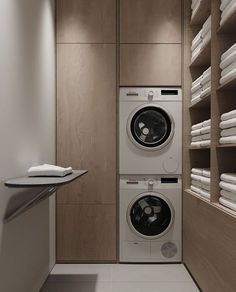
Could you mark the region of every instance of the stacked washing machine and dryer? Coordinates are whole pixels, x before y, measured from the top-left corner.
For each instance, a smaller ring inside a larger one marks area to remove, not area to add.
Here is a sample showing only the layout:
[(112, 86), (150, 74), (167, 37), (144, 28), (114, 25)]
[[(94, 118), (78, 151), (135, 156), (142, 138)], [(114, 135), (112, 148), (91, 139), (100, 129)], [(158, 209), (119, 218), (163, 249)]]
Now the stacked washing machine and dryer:
[(182, 93), (181, 88), (132, 88), (120, 88), (119, 105), (119, 171), (120, 175), (119, 214), (120, 262), (144, 262), (148, 263), (155, 262), (180, 262), (182, 256), (181, 231), (182, 219), (182, 182), (181, 178), (182, 172)]

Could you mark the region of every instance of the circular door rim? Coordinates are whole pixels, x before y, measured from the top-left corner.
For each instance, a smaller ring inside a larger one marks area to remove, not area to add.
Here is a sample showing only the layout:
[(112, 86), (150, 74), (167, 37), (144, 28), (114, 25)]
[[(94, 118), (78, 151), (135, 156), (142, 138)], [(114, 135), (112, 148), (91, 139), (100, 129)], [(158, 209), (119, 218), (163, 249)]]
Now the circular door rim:
[[(132, 143), (139, 148), (140, 148), (147, 151), (155, 151), (163, 148), (168, 145), (173, 138), (175, 130), (175, 123), (173, 118), (169, 111), (167, 110), (163, 107), (159, 105), (149, 103), (145, 103), (145, 104), (139, 106), (134, 109), (130, 114), (128, 118), (127, 125), (126, 127), (128, 136)], [(150, 147), (144, 146), (137, 142), (134, 138), (131, 131), (131, 123), (134, 116), (138, 111), (147, 107), (151, 107), (158, 108), (162, 110), (167, 114), (170, 119), (171, 123), (171, 130), (169, 136), (165, 142), (158, 146), (154, 147)]]
[[(169, 231), (173, 224), (175, 219), (175, 212), (170, 200), (163, 195), (157, 192), (152, 191), (150, 192), (145, 192), (138, 195), (129, 203), (126, 214), (128, 225), (131, 230), (138, 236), (142, 238), (151, 240), (160, 238), (161, 237), (165, 235)], [(169, 224), (167, 228), (161, 233), (157, 235), (152, 236), (148, 236), (144, 235), (136, 230), (133, 225), (131, 221), (130, 214), (132, 208), (135, 202), (143, 197), (150, 196), (150, 195), (155, 197), (160, 198), (165, 201), (170, 209), (171, 213), (171, 219)]]

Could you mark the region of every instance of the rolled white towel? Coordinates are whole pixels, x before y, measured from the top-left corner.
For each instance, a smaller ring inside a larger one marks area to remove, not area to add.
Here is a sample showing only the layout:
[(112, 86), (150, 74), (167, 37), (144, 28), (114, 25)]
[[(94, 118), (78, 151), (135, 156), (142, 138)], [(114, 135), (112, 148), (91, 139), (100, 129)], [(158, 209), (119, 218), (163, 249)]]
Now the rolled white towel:
[(232, 183), (232, 184), (236, 184), (236, 173), (222, 173), (220, 177), (223, 182)]
[(211, 126), (205, 126), (207, 127), (203, 127), (200, 129), (200, 133), (203, 135), (204, 134), (209, 134), (211, 131)]
[(236, 118), (236, 110), (231, 110), (233, 111), (230, 111), (221, 115), (221, 120), (223, 121), (228, 120), (234, 118)]
[(62, 177), (72, 173), (72, 168), (70, 167), (66, 168), (58, 166), (46, 164), (41, 165), (35, 166), (34, 166), (28, 169), (28, 175), (29, 177), (38, 176), (57, 176)]
[(226, 7), (226, 9), (222, 12), (221, 17), (220, 25), (222, 26), (227, 19), (236, 11), (236, 2), (233, 0), (231, 0), (230, 4)]
[(220, 84), (222, 85), (231, 80), (235, 78), (236, 78), (236, 68), (234, 69), (232, 69), (229, 73), (224, 76), (220, 78)]
[(232, 128), (226, 129), (221, 131), (221, 137), (223, 137), (236, 136), (236, 127), (234, 127)]
[(203, 124), (203, 122), (200, 123), (192, 125), (191, 129), (194, 130), (196, 130), (202, 128)]
[(191, 136), (197, 136), (201, 135), (201, 129), (199, 129), (191, 131)]
[(201, 147), (201, 142), (200, 141), (198, 142), (191, 142), (190, 146), (191, 145), (193, 147)]
[(231, 192), (235, 194), (236, 194), (236, 185), (231, 183), (223, 182), (225, 181), (220, 181), (220, 184), (219, 185), (221, 189)]
[(210, 193), (209, 192), (205, 190), (201, 190), (200, 193), (200, 195), (207, 199), (210, 199)]
[(211, 134), (209, 133), (207, 134), (205, 134), (201, 135), (201, 138), (204, 142), (206, 140), (210, 140), (211, 138)]
[(221, 72), (221, 77), (223, 77), (232, 72), (232, 70), (236, 69), (236, 61), (235, 61), (232, 63), (223, 70)]
[(203, 127), (211, 126), (211, 119), (209, 119), (204, 121), (203, 122)]
[(221, 61), (220, 66), (220, 67), (222, 70), (229, 66), (230, 64), (236, 61), (236, 50), (233, 51), (233, 52), (229, 54), (226, 58)]
[(198, 194), (200, 194), (201, 190), (201, 189), (195, 186), (191, 185), (191, 187), (190, 187), (192, 191)]
[(232, 0), (221, 0), (220, 10), (223, 11), (231, 1)]
[(211, 140), (206, 140), (199, 142), (202, 144), (199, 146), (203, 147), (206, 147), (210, 146), (211, 142)]
[(220, 127), (221, 129), (225, 129), (229, 128), (236, 127), (236, 118), (231, 118), (233, 119), (230, 119), (220, 122)]
[(221, 137), (219, 141), (220, 144), (232, 144), (236, 143), (236, 136), (229, 136), (227, 137)]
[(198, 135), (200, 136), (193, 136), (192, 138), (192, 142), (198, 142), (202, 140), (202, 135)]
[(236, 211), (236, 202), (233, 201), (225, 198), (224, 197), (220, 197), (219, 199), (219, 203), (225, 206), (226, 207), (227, 207), (235, 211)]
[(233, 193), (225, 190), (221, 190), (220, 193), (222, 197), (229, 199), (236, 202), (236, 194)]
[(222, 61), (226, 59), (228, 57), (234, 52), (236, 51), (236, 43), (233, 45), (226, 51), (222, 54), (221, 59)]
[(192, 173), (198, 175), (202, 175), (203, 173), (203, 169), (201, 168), (192, 168), (191, 171)]

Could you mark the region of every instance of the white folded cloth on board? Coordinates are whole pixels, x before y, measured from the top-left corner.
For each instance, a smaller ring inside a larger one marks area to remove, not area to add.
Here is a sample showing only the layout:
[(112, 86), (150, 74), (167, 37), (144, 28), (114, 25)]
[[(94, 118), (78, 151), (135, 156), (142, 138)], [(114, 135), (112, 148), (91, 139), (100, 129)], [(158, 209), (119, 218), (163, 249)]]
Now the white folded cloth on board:
[(191, 131), (191, 136), (197, 136), (201, 135), (201, 129), (199, 129)]
[(201, 147), (205, 147), (210, 146), (211, 142), (211, 140), (205, 140), (200, 142), (201, 144), (200, 145)]
[(236, 61), (236, 50), (233, 51), (225, 58), (221, 61), (220, 66), (221, 69), (225, 69), (227, 67), (232, 63)]
[(210, 185), (210, 178), (201, 176), (202, 175), (191, 174), (191, 179), (197, 181), (201, 182), (201, 183), (206, 185)]
[(211, 138), (211, 134), (209, 133), (207, 134), (205, 134), (201, 135), (201, 139), (204, 140), (210, 140)]
[(57, 176), (62, 177), (73, 172), (71, 167), (66, 168), (54, 165), (47, 164), (43, 164), (43, 165), (34, 166), (28, 169), (28, 176), (32, 177), (33, 176)]
[(234, 69), (236, 69), (236, 61), (232, 63), (223, 70), (221, 72), (221, 77), (223, 77), (227, 75), (229, 73)]
[(190, 146), (191, 145), (193, 147), (199, 147), (200, 149), (201, 145), (201, 142), (200, 141), (198, 142), (191, 142)]
[[(231, 1), (232, 0), (221, 0), (220, 10), (223, 11)], [(197, 0), (194, 1), (196, 2)], [(193, 3), (192, 4), (193, 6)]]
[(221, 120), (223, 121), (228, 120), (234, 118), (236, 118), (236, 110), (231, 110), (233, 111), (230, 111), (221, 115)]
[(210, 192), (209, 192), (205, 190), (200, 190), (200, 195), (205, 198), (208, 199), (210, 199)]
[(221, 122), (220, 123), (220, 127), (221, 129), (225, 129), (229, 128), (236, 127), (236, 118), (230, 118), (232, 119), (225, 120)]
[(223, 182), (225, 181), (220, 181), (220, 184), (219, 185), (221, 189), (231, 192), (235, 194), (236, 194), (236, 185), (231, 183)]
[(227, 137), (221, 137), (219, 141), (220, 144), (231, 144), (236, 143), (236, 136), (229, 136)]
[(236, 11), (236, 2), (234, 0), (230, 0), (232, 1), (230, 3), (222, 13), (221, 18), (220, 25), (223, 25), (226, 20)]
[(233, 45), (226, 51), (222, 54), (221, 58), (222, 62), (224, 60), (235, 51), (236, 51), (236, 43)]
[(221, 76), (220, 83), (221, 85), (231, 80), (232, 78), (233, 80), (236, 76), (236, 68), (232, 70), (229, 72), (229, 73), (222, 77)]
[(210, 177), (210, 169), (208, 168), (192, 168), (191, 171), (191, 173), (202, 176), (209, 177)]
[(207, 127), (203, 127), (200, 129), (200, 133), (203, 134), (207, 134), (211, 132), (211, 126), (205, 126)]
[(193, 136), (192, 138), (192, 142), (198, 142), (202, 140), (202, 135), (198, 135), (200, 136)]
[(192, 180), (191, 183), (193, 186), (200, 188), (203, 190), (210, 191), (210, 185), (202, 184), (201, 182), (194, 180)]
[(200, 123), (192, 125), (191, 129), (194, 130), (196, 130), (202, 128), (203, 124), (203, 122), (200, 122)]
[(191, 50), (194, 51), (202, 41), (202, 36), (201, 38), (202, 30), (200, 30), (196, 36), (194, 38), (192, 42)]
[(220, 193), (222, 197), (229, 199), (236, 202), (236, 194), (233, 193), (225, 190), (221, 190)]
[(222, 181), (229, 183), (236, 184), (236, 173), (222, 173), (220, 177)]
[(223, 137), (236, 136), (236, 127), (234, 127), (232, 128), (226, 129), (221, 131), (221, 137)]
[(224, 197), (220, 197), (219, 199), (219, 203), (225, 206), (226, 207), (227, 207), (235, 211), (236, 211), (236, 202), (233, 201), (225, 198)]
[(195, 186), (191, 185), (190, 187), (192, 191), (198, 194), (200, 194), (201, 190), (201, 189)]

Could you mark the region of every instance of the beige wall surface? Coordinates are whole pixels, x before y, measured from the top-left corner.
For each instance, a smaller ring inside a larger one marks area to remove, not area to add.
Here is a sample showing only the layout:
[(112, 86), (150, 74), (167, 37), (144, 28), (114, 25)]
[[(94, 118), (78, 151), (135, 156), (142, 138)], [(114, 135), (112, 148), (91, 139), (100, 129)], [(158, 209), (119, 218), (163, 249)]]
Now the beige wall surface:
[[(0, 147), (0, 180), (3, 181), (8, 178), (24, 175), (27, 169), (32, 165), (43, 163), (53, 163), (55, 158), (55, 49), (54, 26), (54, 0), (49, 0), (1, 0), (0, 5), (0, 33), (1, 37), (0, 50)], [(45, 201), (12, 221), (4, 224), (2, 220), (11, 197), (8, 190), (1, 185), (0, 195), (0, 291), (9, 292), (37, 292), (45, 279), (54, 261), (50, 256), (49, 213), (49, 200)]]

